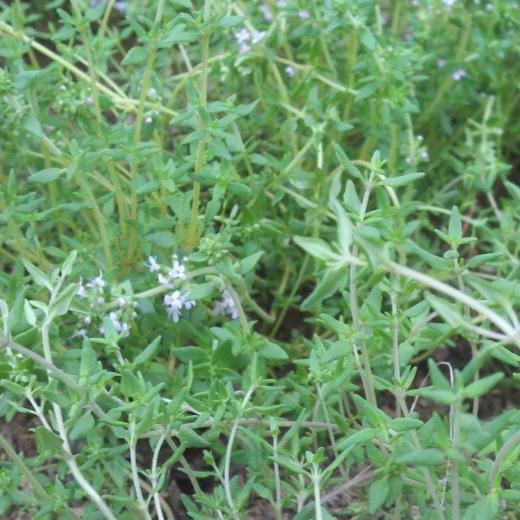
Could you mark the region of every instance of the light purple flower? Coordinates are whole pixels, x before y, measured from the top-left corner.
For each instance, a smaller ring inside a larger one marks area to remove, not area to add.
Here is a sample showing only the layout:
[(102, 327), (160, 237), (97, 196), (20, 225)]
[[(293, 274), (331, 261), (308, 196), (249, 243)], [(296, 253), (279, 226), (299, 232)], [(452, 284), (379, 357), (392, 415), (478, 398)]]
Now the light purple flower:
[(87, 297), (87, 294), (85, 286), (83, 284), (83, 280), (81, 277), (80, 280), (78, 288), (76, 293), (78, 297), (83, 299)]
[(452, 73), (452, 79), (455, 81), (459, 81), (467, 75), (466, 71), (463, 69), (458, 69)]
[(309, 19), (310, 15), (310, 13), (306, 10), (302, 10), (304, 9), (300, 10), (299, 9), (298, 16), (303, 20)]
[(106, 284), (105, 280), (104, 280), (102, 272), (100, 270), (100, 274), (96, 277), (92, 279), (87, 283), (87, 287), (94, 289), (97, 289), (101, 293)]
[(237, 319), (239, 316), (238, 309), (232, 296), (228, 290), (224, 290), (222, 295), (222, 299), (216, 302), (213, 311), (213, 315), (227, 314), (233, 319)]
[(289, 65), (288, 64), (285, 68), (285, 73), (286, 71), (287, 76), (292, 77), (295, 75), (295, 71), (293, 67)]
[(446, 64), (447, 63), (445, 59), (441, 58), (438, 58), (436, 62), (438, 68), (443, 68)]
[(170, 279), (177, 279), (184, 280), (187, 278), (186, 269), (185, 265), (179, 262), (177, 255), (172, 255), (172, 266), (168, 273)]
[(125, 1), (121, 0), (120, 1), (116, 1), (114, 5), (115, 10), (122, 14), (124, 14), (127, 10), (127, 5)]
[(154, 272), (156, 272), (160, 270), (160, 266), (157, 261), (156, 257), (152, 256), (149, 256), (148, 259), (148, 264), (146, 264), (146, 267), (148, 267), (149, 271), (153, 273)]
[(195, 306), (195, 301), (191, 300), (187, 300), (186, 298), (180, 291), (176, 290), (170, 294), (166, 294), (163, 301), (166, 308), (167, 313), (170, 319), (175, 322), (179, 321), (181, 312), (183, 308), (187, 309), (189, 310)]
[(456, 2), (458, 0), (442, 0), (443, 5), (451, 9)]
[(273, 16), (268, 5), (266, 4), (261, 4), (260, 7), (260, 9), (266, 22), (270, 22), (273, 20)]

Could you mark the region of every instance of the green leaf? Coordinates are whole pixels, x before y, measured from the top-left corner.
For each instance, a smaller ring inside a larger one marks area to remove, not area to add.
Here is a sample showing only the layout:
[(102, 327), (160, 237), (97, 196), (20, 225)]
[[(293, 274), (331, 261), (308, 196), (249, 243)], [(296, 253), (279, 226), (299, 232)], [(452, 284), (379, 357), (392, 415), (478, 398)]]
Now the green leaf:
[(328, 245), (322, 239), (304, 237), (298, 236), (294, 236), (293, 239), (296, 244), (303, 249), (312, 256), (313, 256), (324, 261), (330, 260), (337, 259), (337, 256)]
[(362, 175), (358, 168), (354, 165), (347, 155), (340, 146), (336, 143), (334, 143), (333, 146), (335, 154), (341, 165), (348, 174), (358, 179), (362, 179)]
[(66, 170), (61, 168), (48, 168), (37, 172), (33, 174), (29, 177), (29, 181), (39, 183), (49, 183), (54, 181), (59, 178), (63, 174), (64, 174)]
[(264, 253), (263, 251), (259, 251), (241, 260), (240, 265), (238, 270), (240, 274), (244, 275), (252, 270), (258, 262), (261, 257), (262, 257)]
[(61, 291), (57, 298), (54, 301), (50, 308), (50, 313), (55, 317), (64, 315), (68, 311), (73, 299), (76, 294), (77, 290), (77, 284), (71, 284)]
[(474, 382), (465, 387), (462, 393), (465, 398), (474, 398), (478, 397), (487, 393), (497, 384), (503, 379), (504, 373), (500, 372), (485, 377)]
[(408, 184), (420, 178), (424, 177), (425, 174), (422, 172), (416, 172), (412, 173), (409, 173), (399, 176), (385, 178), (381, 182), (382, 185), (395, 188), (396, 187), (400, 187)]
[(405, 465), (434, 466), (442, 464), (444, 460), (444, 455), (442, 451), (434, 448), (426, 448), (424, 449), (418, 449), (409, 451), (397, 457), (395, 463)]
[(74, 441), (85, 437), (95, 426), (95, 420), (91, 412), (87, 411), (76, 421), (69, 434), (70, 439)]
[(499, 512), (499, 503), (498, 496), (494, 493), (480, 499), (475, 503), (469, 506), (464, 515), (462, 520), (494, 520), (497, 516)]
[(387, 477), (383, 477), (382, 479), (376, 480), (370, 485), (368, 493), (368, 510), (369, 514), (374, 514), (382, 507), (386, 500), (388, 496), (390, 490), (388, 481)]
[(170, 232), (164, 231), (154, 233), (150, 234), (144, 238), (153, 244), (163, 248), (173, 248), (176, 244), (176, 238), (174, 234)]
[(186, 295), (186, 300), (200, 300), (205, 298), (211, 295), (215, 290), (215, 285), (209, 281), (208, 283), (198, 284), (190, 288)]
[(178, 436), (181, 441), (191, 448), (202, 448), (210, 446), (209, 442), (196, 432), (188, 427), (182, 426), (179, 431)]
[(28, 300), (24, 300), (24, 313), (27, 323), (33, 327), (36, 326), (36, 315), (29, 301)]
[(494, 252), (492, 253), (487, 253), (475, 256), (466, 262), (466, 267), (469, 269), (473, 269), (485, 263), (487, 263), (491, 260), (501, 257), (503, 254), (499, 252)]
[(186, 44), (196, 40), (198, 36), (197, 32), (193, 31), (185, 31), (186, 24), (182, 23), (178, 23), (174, 22), (175, 24), (172, 28), (167, 31), (158, 44), (158, 48), (168, 48), (174, 45), (181, 44)]
[(262, 346), (259, 352), (262, 357), (266, 359), (275, 360), (288, 360), (288, 354), (279, 346), (273, 342), (267, 341), (264, 346)]
[(330, 204), (336, 216), (337, 222), (337, 238), (340, 246), (340, 250), (344, 255), (348, 255), (353, 241), (353, 227), (344, 209), (338, 201), (334, 200)]
[(318, 284), (307, 298), (301, 303), (301, 309), (307, 311), (313, 310), (316, 306), (320, 305), (323, 301), (344, 288), (348, 279), (348, 270), (339, 270), (332, 268), (326, 270), (325, 274), (319, 277), (319, 282)]
[(52, 285), (48, 277), (38, 268), (30, 262), (22, 258), (22, 262), (29, 273), (32, 277), (35, 283), (40, 286), (45, 287), (50, 291), (54, 290), (53, 289)]
[(344, 440), (339, 442), (337, 447), (341, 452), (349, 447), (358, 445), (365, 444), (370, 441), (376, 436), (378, 432), (376, 429), (366, 428), (349, 436)]
[(430, 304), (443, 318), (447, 323), (456, 328), (465, 326), (466, 321), (460, 311), (455, 306), (443, 299), (437, 297), (430, 293), (426, 292), (425, 295), (426, 299)]
[(21, 385), (17, 383), (15, 383), (9, 380), (0, 380), (0, 384), (9, 391), (16, 395), (25, 395), (26, 391), (24, 387)]
[(245, 16), (227, 16), (223, 18), (218, 22), (218, 26), (224, 29), (228, 29), (232, 27), (236, 26), (242, 23), (246, 18)]
[(421, 396), (439, 403), (449, 405), (453, 404), (456, 400), (456, 394), (450, 390), (439, 390), (432, 387), (426, 387), (422, 388), (408, 391), (406, 395), (413, 396)]
[(192, 8), (193, 6), (191, 0), (169, 0), (173, 5), (177, 5), (186, 8)]
[(63, 445), (62, 441), (60, 437), (54, 433), (48, 430), (43, 426), (38, 426), (35, 430), (37, 446), (39, 451), (43, 453), (48, 452), (55, 454), (61, 454)]
[(348, 180), (346, 186), (345, 193), (344, 191), (343, 201), (346, 207), (351, 211), (359, 215), (361, 208), (361, 202), (358, 196), (354, 183), (350, 180)]
[(133, 363), (134, 367), (144, 363), (150, 359), (155, 356), (156, 353), (160, 346), (161, 336), (158, 336), (134, 359)]
[(397, 418), (393, 419), (390, 425), (390, 428), (397, 432), (405, 432), (411, 430), (419, 429), (424, 423), (418, 419), (408, 418)]
[(443, 390), (452, 391), (452, 387), (449, 381), (445, 377), (442, 373), (438, 366), (433, 359), (430, 358), (428, 361), (429, 373), (434, 387), (439, 390)]
[(137, 46), (130, 49), (122, 61), (122, 65), (137, 65), (142, 64), (147, 60), (148, 53), (146, 48), (139, 46)]
[(450, 237), (457, 239), (462, 239), (462, 227), (459, 213), (457, 207), (453, 205), (451, 212), (448, 229), (448, 233)]
[(66, 277), (71, 273), (73, 265), (77, 257), (77, 252), (78, 251), (75, 250), (71, 251), (66, 259), (63, 263), (61, 268), (62, 274), (64, 278)]

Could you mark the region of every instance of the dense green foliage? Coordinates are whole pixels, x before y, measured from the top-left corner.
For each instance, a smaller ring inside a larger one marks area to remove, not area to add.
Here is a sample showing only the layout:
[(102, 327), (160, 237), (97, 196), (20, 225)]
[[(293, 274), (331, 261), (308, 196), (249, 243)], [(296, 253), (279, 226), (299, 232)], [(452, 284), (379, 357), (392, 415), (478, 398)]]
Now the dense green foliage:
[(330, 519), (369, 518), (474, 519), (517, 518), (520, 513), (520, 411), (513, 408), (519, 395), (520, 301), (520, 119), (520, 6), (516, 0), (295, 0), (258, 2), (225, 0), (18, 0), (0, 2), (0, 419), (0, 517), (25, 511), (31, 518), (138, 519)]

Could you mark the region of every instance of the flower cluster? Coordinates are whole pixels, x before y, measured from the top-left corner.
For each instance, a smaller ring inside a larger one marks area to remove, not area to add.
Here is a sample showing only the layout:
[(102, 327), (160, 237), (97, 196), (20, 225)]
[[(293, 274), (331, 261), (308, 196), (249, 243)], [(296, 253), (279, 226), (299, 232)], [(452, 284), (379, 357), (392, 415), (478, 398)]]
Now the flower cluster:
[(239, 316), (238, 310), (235, 302), (232, 296), (228, 290), (224, 290), (222, 295), (222, 299), (216, 302), (213, 311), (213, 315), (229, 315), (233, 319), (237, 319)]
[(166, 294), (163, 301), (167, 311), (169, 317), (172, 321), (177, 322), (180, 318), (180, 314), (183, 309), (189, 310), (195, 306), (196, 302), (192, 300), (188, 300), (185, 295), (180, 292), (182, 291), (176, 290), (170, 294)]
[(146, 264), (149, 271), (153, 273), (158, 273), (158, 283), (166, 288), (173, 289), (175, 280), (185, 281), (187, 277), (187, 271), (184, 263), (186, 258), (181, 262), (179, 259), (178, 255), (174, 254), (172, 258), (171, 266), (164, 270), (157, 261), (156, 257), (152, 256), (148, 256), (148, 264)]
[(452, 73), (452, 79), (455, 81), (459, 81), (467, 75), (466, 71), (463, 69), (458, 69)]
[(259, 31), (253, 30), (251, 31), (246, 28), (239, 29), (241, 30), (235, 32), (235, 38), (239, 46), (239, 52), (242, 54), (249, 52), (251, 46), (256, 44), (263, 40), (266, 34), (265, 31)]
[[(130, 327), (128, 319), (136, 316), (135, 307), (137, 304), (130, 299), (122, 296), (118, 296), (110, 303), (106, 305), (105, 292), (107, 284), (101, 271), (98, 275), (92, 278), (86, 283), (80, 278), (76, 294), (80, 300), (85, 300), (89, 308), (89, 313), (83, 320), (82, 327), (76, 330), (72, 337), (79, 337), (84, 338), (88, 336), (88, 329), (94, 322), (99, 323), (103, 321), (105, 309), (117, 308), (109, 313), (108, 318), (117, 333), (124, 337), (128, 337), (130, 333)], [(98, 330), (102, 335), (106, 332), (102, 326), (98, 326)]]

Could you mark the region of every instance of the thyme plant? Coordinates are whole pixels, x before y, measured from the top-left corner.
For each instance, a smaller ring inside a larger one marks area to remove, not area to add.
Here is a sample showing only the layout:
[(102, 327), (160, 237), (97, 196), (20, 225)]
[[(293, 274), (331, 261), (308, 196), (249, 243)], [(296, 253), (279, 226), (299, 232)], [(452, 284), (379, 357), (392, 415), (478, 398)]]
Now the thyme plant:
[(15, 0), (0, 3), (0, 517), (46, 519), (345, 519), (364, 518), (462, 520), (519, 518), (520, 512), (519, 442), (520, 256), (519, 120), (520, 6), (517, 0), (266, 0), (262, 2), (227, 0)]

